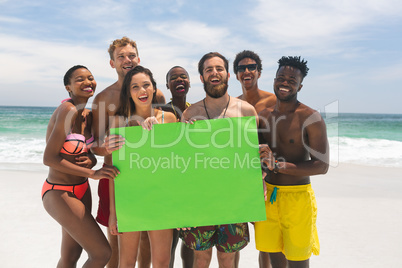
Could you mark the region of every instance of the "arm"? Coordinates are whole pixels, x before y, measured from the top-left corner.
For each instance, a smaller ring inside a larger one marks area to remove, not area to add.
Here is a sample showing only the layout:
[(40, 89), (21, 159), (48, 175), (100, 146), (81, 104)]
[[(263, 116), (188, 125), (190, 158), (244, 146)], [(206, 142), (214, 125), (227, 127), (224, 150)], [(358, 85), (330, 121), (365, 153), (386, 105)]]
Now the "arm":
[(94, 167), (97, 163), (97, 160), (94, 154), (90, 151), (89, 151), (87, 155), (85, 155), (79, 156), (74, 159), (76, 160), (75, 164), (83, 167), (90, 168), (90, 169)]
[(195, 115), (196, 107), (198, 103), (196, 104), (194, 104), (187, 108), (183, 113), (181, 117), (181, 122), (186, 123), (194, 124), (195, 120), (196, 122)]
[(303, 127), (306, 132), (307, 141), (304, 142), (304, 146), (308, 151), (310, 156), (310, 160), (304, 161), (297, 163), (279, 162), (279, 170), (276, 171), (279, 173), (296, 176), (307, 176), (323, 174), (327, 173), (329, 166), (329, 147), (328, 143), (325, 123), (321, 116), (318, 112), (314, 112), (304, 121)]
[(115, 197), (114, 182), (113, 180), (109, 180), (109, 200), (110, 210), (109, 219), (108, 226), (109, 224), (110, 233), (113, 235), (117, 235), (119, 234), (117, 226), (117, 220), (115, 202)]
[[(114, 180), (109, 180), (109, 211), (110, 211), (108, 224), (109, 226), (110, 233), (113, 235), (119, 235), (118, 229), (117, 226), (117, 220), (115, 202), (115, 187)], [(110, 123), (112, 129), (113, 128), (118, 127), (123, 124), (124, 124), (124, 120), (123, 120), (119, 117), (113, 117)], [(105, 164), (107, 164), (111, 165), (112, 163), (112, 155), (105, 157)]]
[(108, 129), (109, 125), (109, 118), (107, 110), (106, 103), (103, 99), (103, 95), (102, 92), (96, 96), (93, 103), (92, 108), (93, 119), (92, 130), (95, 142), (91, 148), (92, 152), (97, 155), (104, 156), (109, 154), (103, 145), (106, 134), (106, 130)]
[(177, 122), (177, 118), (176, 117), (173, 113), (169, 112), (165, 112), (165, 123), (173, 123)]
[(104, 100), (104, 96), (101, 92), (95, 99), (93, 103), (92, 110), (93, 119), (92, 128), (92, 132), (95, 140), (94, 144), (91, 148), (91, 150), (95, 155), (105, 156), (110, 154), (114, 151), (119, 149), (123, 146), (124, 142), (124, 138), (118, 135), (111, 135), (105, 138), (106, 132), (109, 128), (109, 120), (108, 107), (106, 107), (106, 103), (108, 103)]
[[(117, 175), (118, 170), (112, 167), (108, 167), (95, 171), (88, 168), (82, 167), (70, 162), (62, 157), (61, 158), (60, 152), (68, 132), (70, 131), (72, 123), (76, 118), (78, 113), (75, 107), (66, 104), (61, 106), (56, 116), (54, 125), (48, 137), (43, 159), (44, 164), (63, 173), (69, 174), (77, 176), (86, 177), (97, 179), (105, 178), (112, 179)], [(69, 126), (67, 129), (65, 125)]]
[(258, 129), (259, 126), (259, 120), (258, 115), (254, 107), (248, 103), (244, 101), (242, 101), (242, 116), (254, 116), (256, 119), (256, 123)]

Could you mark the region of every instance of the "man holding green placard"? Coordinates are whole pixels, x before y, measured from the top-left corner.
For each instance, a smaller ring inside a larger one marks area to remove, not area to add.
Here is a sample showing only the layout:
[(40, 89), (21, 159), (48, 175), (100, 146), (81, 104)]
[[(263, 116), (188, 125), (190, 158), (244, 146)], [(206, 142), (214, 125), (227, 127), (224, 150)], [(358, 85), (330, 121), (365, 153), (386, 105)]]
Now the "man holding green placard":
[[(216, 52), (210, 52), (202, 57), (198, 65), (201, 80), (204, 85), (204, 89), (206, 93), (206, 97), (202, 100), (192, 105), (183, 113), (182, 122), (190, 123), (196, 120), (204, 120), (222, 118), (234, 117), (257, 116), (255, 109), (251, 105), (244, 101), (229, 96), (227, 91), (228, 87), (228, 80), (230, 76), (228, 69), (228, 60), (223, 56)], [(220, 225), (197, 227), (181, 231), (181, 236), (186, 246), (194, 250), (194, 267), (209, 267), (212, 256), (212, 247), (216, 246), (218, 253), (218, 260), (220, 267), (233, 267), (235, 260), (235, 253), (245, 247), (249, 241), (248, 223), (239, 223), (237, 224)], [(233, 196), (239, 195), (242, 193), (233, 193)]]
[(267, 220), (255, 222), (255, 236), (256, 246), (259, 251), (268, 252), (270, 256), (272, 267), (309, 267), (309, 259), (311, 254), (318, 255), (320, 248), (316, 226), (317, 208), (314, 192), (311, 187), (310, 176), (324, 174), (328, 171), (329, 163), (329, 148), (325, 123), (319, 112), (298, 101), (298, 94), (303, 87), (302, 83), (308, 72), (307, 61), (299, 57), (282, 57), (278, 62), (279, 64), (273, 86), (277, 101), (275, 106), (266, 109), (259, 113), (260, 125), (260, 155), (268, 174), (265, 178), (267, 189), (267, 195), (271, 197), (266, 203), (266, 210)]

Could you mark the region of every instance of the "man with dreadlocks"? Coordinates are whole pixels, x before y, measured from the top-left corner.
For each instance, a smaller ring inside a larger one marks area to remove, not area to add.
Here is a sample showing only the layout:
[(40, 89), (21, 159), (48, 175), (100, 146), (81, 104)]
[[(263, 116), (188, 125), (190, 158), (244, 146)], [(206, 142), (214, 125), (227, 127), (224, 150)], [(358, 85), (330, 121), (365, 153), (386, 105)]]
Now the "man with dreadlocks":
[(296, 95), (302, 88), (302, 82), (308, 72), (307, 61), (298, 57), (282, 57), (278, 62), (279, 64), (273, 86), (277, 101), (275, 105), (260, 112), (259, 116), (260, 144), (260, 154), (263, 168), (267, 174), (265, 178), (267, 189), (267, 196), (266, 207), (267, 221), (255, 222), (255, 239), (257, 249), (264, 252), (269, 252), (272, 267), (308, 267), (311, 254), (319, 255), (319, 244), (316, 226), (316, 218), (317, 214), (315, 196), (310, 184), (310, 175), (326, 174), (329, 164), (329, 150), (325, 124), (319, 112), (299, 102)]

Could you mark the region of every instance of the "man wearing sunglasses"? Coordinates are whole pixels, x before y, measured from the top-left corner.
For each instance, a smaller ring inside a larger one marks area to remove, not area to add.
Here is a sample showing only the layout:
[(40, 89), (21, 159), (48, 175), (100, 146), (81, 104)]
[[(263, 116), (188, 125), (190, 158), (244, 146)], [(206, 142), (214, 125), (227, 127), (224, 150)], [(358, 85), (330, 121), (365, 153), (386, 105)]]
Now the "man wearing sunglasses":
[(268, 107), (275, 105), (276, 99), (275, 95), (271, 93), (258, 89), (258, 80), (261, 75), (262, 66), (260, 57), (254, 51), (244, 50), (236, 55), (236, 57), (233, 63), (233, 68), (236, 75), (237, 80), (241, 83), (242, 87), (243, 94), (238, 97), (240, 99), (246, 101), (251, 104), (255, 108), (258, 113)]
[[(262, 64), (259, 55), (252, 51), (246, 50), (238, 53), (233, 63), (233, 68), (236, 75), (237, 80), (241, 83), (242, 87), (243, 94), (238, 97), (240, 99), (246, 101), (252, 105), (253, 105), (257, 113), (258, 113), (268, 107), (274, 106), (276, 102), (276, 98), (274, 94), (262, 90), (258, 88), (258, 80), (261, 76)], [(259, 257), (259, 268), (271, 268), (269, 254), (265, 252), (260, 252)]]

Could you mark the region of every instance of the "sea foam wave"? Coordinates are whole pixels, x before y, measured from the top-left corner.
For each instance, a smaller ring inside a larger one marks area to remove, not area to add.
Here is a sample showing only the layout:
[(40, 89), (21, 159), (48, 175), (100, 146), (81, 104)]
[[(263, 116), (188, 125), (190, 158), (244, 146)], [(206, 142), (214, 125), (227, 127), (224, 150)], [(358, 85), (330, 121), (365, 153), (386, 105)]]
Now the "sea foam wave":
[[(382, 139), (349, 138), (347, 137), (329, 137), (330, 151), (330, 158), (331, 166), (336, 166), (340, 163), (347, 163), (363, 165), (387, 167), (402, 167), (402, 142)], [(33, 166), (35, 170), (45, 170), (48, 168), (43, 165), (43, 154), (45, 147), (45, 138), (20, 138), (0, 137), (0, 169), (12, 169), (21, 170), (19, 169), (30, 170)]]
[(330, 153), (331, 165), (336, 165), (339, 163), (349, 163), (363, 165), (385, 167), (402, 167), (402, 142), (383, 139), (350, 138), (346, 137), (329, 137), (330, 149)]

